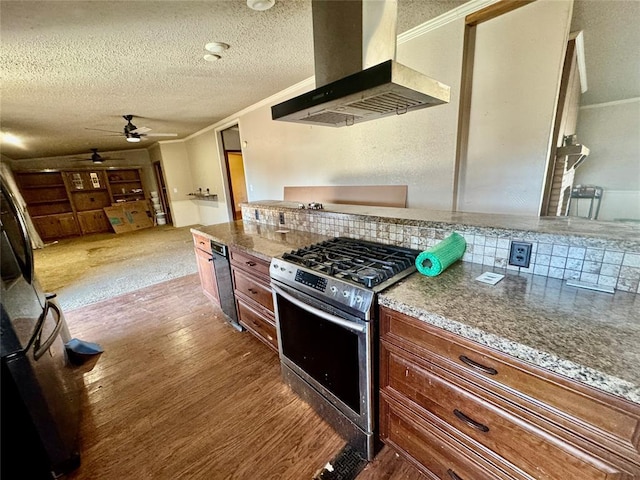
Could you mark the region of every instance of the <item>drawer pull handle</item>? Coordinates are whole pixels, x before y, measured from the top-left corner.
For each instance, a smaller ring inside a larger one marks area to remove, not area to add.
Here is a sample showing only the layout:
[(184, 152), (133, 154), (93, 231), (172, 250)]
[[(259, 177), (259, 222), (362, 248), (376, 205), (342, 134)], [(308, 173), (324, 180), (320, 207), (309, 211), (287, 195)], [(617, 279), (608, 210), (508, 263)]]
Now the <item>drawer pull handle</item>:
[(490, 375), (495, 375), (499, 372), (496, 369), (483, 365), (472, 360), (465, 355), (461, 355), (459, 358), (462, 362), (471, 367), (477, 370), (481, 371)]
[(489, 431), (489, 427), (470, 418), (460, 411), (454, 408), (453, 412), (457, 418), (469, 426), (475, 429), (486, 433)]
[(455, 473), (452, 469), (448, 469), (447, 472), (447, 473), (452, 480), (463, 480), (460, 476)]
[(208, 258), (207, 262), (208, 261), (209, 262), (213, 262), (214, 259), (212, 258)]
[(252, 261), (248, 261), (244, 263), (247, 264), (245, 265), (252, 267), (256, 266), (256, 263)]
[(206, 243), (202, 241), (198, 242), (202, 245), (203, 245)]
[(255, 295), (259, 292), (258, 291), (252, 288), (249, 288), (248, 290), (251, 294)]

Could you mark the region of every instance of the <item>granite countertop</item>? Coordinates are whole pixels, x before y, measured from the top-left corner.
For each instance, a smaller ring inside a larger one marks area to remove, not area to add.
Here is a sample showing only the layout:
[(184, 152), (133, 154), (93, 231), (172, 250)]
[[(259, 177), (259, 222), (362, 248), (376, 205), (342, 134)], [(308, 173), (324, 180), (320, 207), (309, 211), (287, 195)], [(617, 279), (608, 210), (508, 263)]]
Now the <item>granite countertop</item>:
[[(624, 292), (609, 294), (568, 286), (561, 280), (502, 270), (465, 262), (458, 262), (437, 277), (427, 277), (417, 272), (379, 294), (378, 303), (530, 363), (640, 404), (640, 296)], [(478, 282), (474, 279), (487, 270), (505, 274), (505, 278), (494, 286)]]
[[(509, 271), (465, 262), (458, 262), (436, 277), (428, 277), (416, 273), (378, 294), (379, 304), (412, 316), (441, 328), (548, 370), (640, 404), (640, 296), (623, 292), (609, 294), (567, 286), (562, 280)], [(241, 249), (267, 261), (286, 252), (331, 238), (302, 231), (280, 229), (276, 226), (237, 222), (191, 228), (192, 232), (202, 234), (213, 240)], [(488, 270), (507, 275), (495, 287), (475, 281), (475, 277)]]
[(239, 221), (218, 224), (191, 228), (191, 232), (202, 234), (210, 239), (245, 251), (268, 262), (273, 258), (296, 249), (332, 238), (318, 234), (260, 224), (246, 223)]

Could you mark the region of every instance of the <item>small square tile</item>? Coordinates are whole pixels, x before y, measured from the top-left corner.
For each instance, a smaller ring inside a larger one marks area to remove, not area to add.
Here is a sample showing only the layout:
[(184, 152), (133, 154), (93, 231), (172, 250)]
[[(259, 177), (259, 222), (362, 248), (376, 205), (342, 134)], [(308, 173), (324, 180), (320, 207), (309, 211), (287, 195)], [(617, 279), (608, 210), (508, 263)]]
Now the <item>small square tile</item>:
[(484, 248), (484, 255), (487, 256), (496, 256), (496, 249), (495, 247), (491, 247), (487, 245), (485, 245)]
[(566, 265), (566, 257), (552, 256), (550, 262), (550, 266), (555, 268), (564, 269)]
[(564, 274), (564, 279), (579, 279), (580, 277), (580, 271), (571, 270), (565, 269)]
[(479, 235), (475, 235), (474, 240), (474, 245), (479, 245), (484, 246), (485, 244), (486, 239), (485, 236)]
[(584, 261), (583, 265), (582, 270), (583, 273), (594, 274), (598, 274), (600, 273), (602, 264), (600, 262)]
[(594, 262), (602, 262), (604, 255), (604, 250), (602, 249), (588, 248), (587, 249), (585, 256), (585, 260), (591, 261)]
[(600, 285), (612, 287), (615, 287), (617, 283), (617, 277), (607, 276), (603, 275), (599, 275), (598, 278), (597, 284)]
[(568, 252), (568, 258), (583, 260), (585, 258), (586, 250), (585, 248), (581, 247), (569, 247)]
[(534, 274), (538, 275), (542, 275), (547, 276), (549, 272), (549, 267), (544, 265), (535, 265), (534, 268)]
[(598, 278), (599, 276), (596, 274), (583, 272), (580, 277), (581, 281), (590, 283), (597, 284)]
[(606, 276), (618, 277), (620, 270), (621, 267), (618, 265), (614, 265), (603, 263), (600, 270), (600, 274)]
[(562, 268), (550, 267), (549, 270), (548, 276), (552, 278), (561, 279), (563, 279), (564, 275), (564, 269)]
[(529, 273), (533, 274), (534, 272), (534, 267), (533, 265), (529, 265), (531, 266), (527, 268), (520, 267), (520, 272), (525, 273)]
[(626, 252), (623, 259), (622, 264), (624, 266), (640, 268), (640, 254), (636, 254), (628, 252)]
[(489, 236), (485, 238), (485, 246), (490, 247), (497, 247), (497, 237)]
[(485, 247), (481, 245), (474, 245), (473, 248), (473, 253), (479, 255), (484, 255), (485, 251)]
[(621, 278), (619, 278), (616, 287), (616, 289), (627, 292), (636, 292), (640, 285), (640, 280), (636, 279), (636, 280)]
[(473, 262), (473, 254), (468, 252), (465, 252), (462, 258), (464, 262)]
[(623, 260), (624, 254), (623, 252), (617, 251), (606, 250), (604, 254), (603, 261), (603, 263), (613, 264), (614, 265), (621, 265)]
[(560, 256), (567, 257), (568, 255), (568, 250), (569, 250), (567, 245), (558, 245), (554, 244), (552, 250), (552, 255), (556, 256)]
[(538, 246), (537, 253), (547, 255), (551, 255), (552, 253), (552, 249), (553, 245), (548, 243), (539, 243)]
[(507, 238), (498, 238), (496, 246), (497, 248), (506, 249), (508, 250), (510, 247), (510, 240)]
[(510, 271), (519, 271), (519, 267), (507, 264), (506, 269)]
[(496, 257), (495, 258), (494, 266), (497, 267), (502, 268), (506, 268), (508, 262), (506, 258)]
[(627, 266), (622, 266), (620, 270), (619, 277), (619, 278), (630, 279), (640, 279), (640, 268), (631, 267)]
[(576, 259), (568, 258), (566, 263), (565, 268), (570, 270), (581, 271), (583, 266), (583, 261), (578, 259)]
[(535, 264), (538, 265), (549, 266), (550, 264), (551, 258), (549, 255), (537, 254), (535, 258)]
[(484, 259), (484, 255), (480, 254), (476, 254), (474, 253), (472, 258), (472, 262), (478, 264), (483, 264)]
[(495, 260), (495, 256), (485, 255), (483, 257), (483, 265), (494, 266)]

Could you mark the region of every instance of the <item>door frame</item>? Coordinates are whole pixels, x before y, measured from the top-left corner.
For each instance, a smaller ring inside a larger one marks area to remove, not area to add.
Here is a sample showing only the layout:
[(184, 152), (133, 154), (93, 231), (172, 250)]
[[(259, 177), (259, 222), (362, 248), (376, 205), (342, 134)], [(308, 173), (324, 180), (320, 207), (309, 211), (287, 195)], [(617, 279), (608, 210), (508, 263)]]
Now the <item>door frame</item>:
[[(234, 221), (234, 213), (230, 177), (228, 169), (228, 164), (223, 141), (222, 132), (232, 127), (237, 126), (240, 130), (240, 122), (238, 118), (234, 118), (223, 124), (215, 128), (216, 141), (218, 152), (218, 158), (225, 202), (227, 211), (228, 221)], [(242, 149), (243, 143), (241, 138), (241, 148), (240, 152), (243, 156), (243, 164), (244, 162), (244, 152)]]

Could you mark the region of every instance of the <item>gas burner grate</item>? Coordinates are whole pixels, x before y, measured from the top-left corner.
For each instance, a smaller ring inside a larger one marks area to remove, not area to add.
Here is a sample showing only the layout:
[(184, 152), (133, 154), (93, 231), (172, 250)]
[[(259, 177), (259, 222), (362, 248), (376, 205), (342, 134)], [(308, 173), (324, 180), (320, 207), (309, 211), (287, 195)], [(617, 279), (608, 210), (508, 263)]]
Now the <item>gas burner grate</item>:
[(372, 288), (392, 278), (396, 275), (413, 267), (417, 256), (419, 252), (411, 249), (343, 237), (337, 238), (316, 244), (284, 254), (282, 258), (290, 262), (327, 275), (360, 284), (368, 288)]

